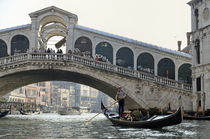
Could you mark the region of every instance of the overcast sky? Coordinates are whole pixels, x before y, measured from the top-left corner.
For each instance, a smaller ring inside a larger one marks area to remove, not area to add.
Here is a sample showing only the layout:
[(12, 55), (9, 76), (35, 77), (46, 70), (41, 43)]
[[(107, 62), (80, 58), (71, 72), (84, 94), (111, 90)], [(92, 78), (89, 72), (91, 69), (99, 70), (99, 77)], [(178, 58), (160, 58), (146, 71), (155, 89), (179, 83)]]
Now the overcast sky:
[(186, 32), (191, 31), (191, 25), (190, 6), (185, 4), (191, 0), (0, 0), (0, 29), (31, 23), (30, 18), (28, 15), (30, 13), (51, 6), (55, 6), (68, 11), (77, 15), (78, 15), (78, 24), (84, 26), (92, 28), (110, 33), (156, 45), (167, 48), (177, 50), (177, 41), (180, 40), (182, 41), (182, 48), (186, 46)]

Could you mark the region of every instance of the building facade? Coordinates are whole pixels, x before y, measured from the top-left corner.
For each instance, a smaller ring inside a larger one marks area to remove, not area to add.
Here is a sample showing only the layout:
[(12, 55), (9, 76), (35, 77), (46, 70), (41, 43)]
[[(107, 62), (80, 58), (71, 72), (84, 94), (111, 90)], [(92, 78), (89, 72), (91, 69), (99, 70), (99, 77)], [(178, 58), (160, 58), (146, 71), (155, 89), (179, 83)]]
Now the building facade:
[(193, 105), (194, 111), (205, 111), (210, 110), (210, 54), (209, 56), (210, 49), (209, 44), (210, 46), (210, 1), (208, 0), (193, 0), (188, 3), (191, 7), (191, 34), (191, 41), (190, 45), (192, 49), (192, 53), (193, 57), (192, 62), (192, 75), (193, 85), (194, 103)]

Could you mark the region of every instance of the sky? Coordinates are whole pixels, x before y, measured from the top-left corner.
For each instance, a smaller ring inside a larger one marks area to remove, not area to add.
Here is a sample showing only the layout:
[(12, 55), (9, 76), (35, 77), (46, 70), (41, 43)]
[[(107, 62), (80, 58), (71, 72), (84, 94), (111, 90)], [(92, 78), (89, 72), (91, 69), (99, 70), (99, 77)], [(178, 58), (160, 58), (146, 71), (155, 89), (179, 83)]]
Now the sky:
[(3, 29), (20, 25), (28, 24), (32, 23), (28, 14), (47, 7), (51, 6), (55, 6), (75, 14), (78, 16), (78, 24), (87, 27), (106, 32), (118, 35), (140, 41), (160, 46), (161, 47), (177, 50), (177, 41), (180, 40), (182, 41), (182, 48), (186, 47), (186, 32), (191, 32), (191, 19), (190, 6), (186, 3), (191, 0), (0, 0), (0, 29)]

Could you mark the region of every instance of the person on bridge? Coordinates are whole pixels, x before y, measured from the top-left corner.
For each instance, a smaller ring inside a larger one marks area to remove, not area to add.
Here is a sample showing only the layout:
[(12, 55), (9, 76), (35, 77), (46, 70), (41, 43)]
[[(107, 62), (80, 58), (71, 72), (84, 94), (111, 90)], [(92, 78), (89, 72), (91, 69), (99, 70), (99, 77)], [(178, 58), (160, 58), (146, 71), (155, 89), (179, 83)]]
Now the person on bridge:
[(121, 118), (124, 111), (124, 106), (126, 94), (123, 90), (122, 87), (119, 87), (117, 91), (115, 99), (116, 99), (116, 100), (119, 104), (119, 115)]

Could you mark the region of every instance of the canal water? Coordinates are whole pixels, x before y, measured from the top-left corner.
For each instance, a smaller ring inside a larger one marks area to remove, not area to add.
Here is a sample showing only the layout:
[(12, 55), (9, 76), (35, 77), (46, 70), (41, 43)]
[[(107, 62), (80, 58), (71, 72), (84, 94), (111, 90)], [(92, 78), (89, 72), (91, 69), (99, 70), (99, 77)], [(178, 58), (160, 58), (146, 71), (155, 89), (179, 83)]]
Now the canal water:
[(170, 139), (183, 138), (190, 139), (188, 138), (197, 139), (210, 139), (210, 121), (190, 121), (184, 120), (181, 124), (174, 126), (169, 127), (165, 127), (161, 129), (146, 129), (128, 128), (124, 128), (116, 126), (113, 126), (111, 122), (109, 121), (101, 114), (94, 119), (89, 123), (84, 122), (89, 119), (96, 114), (91, 114), (73, 115), (63, 116), (56, 114), (51, 114), (29, 115), (9, 115), (5, 117), (0, 119), (0, 139), (139, 139)]

